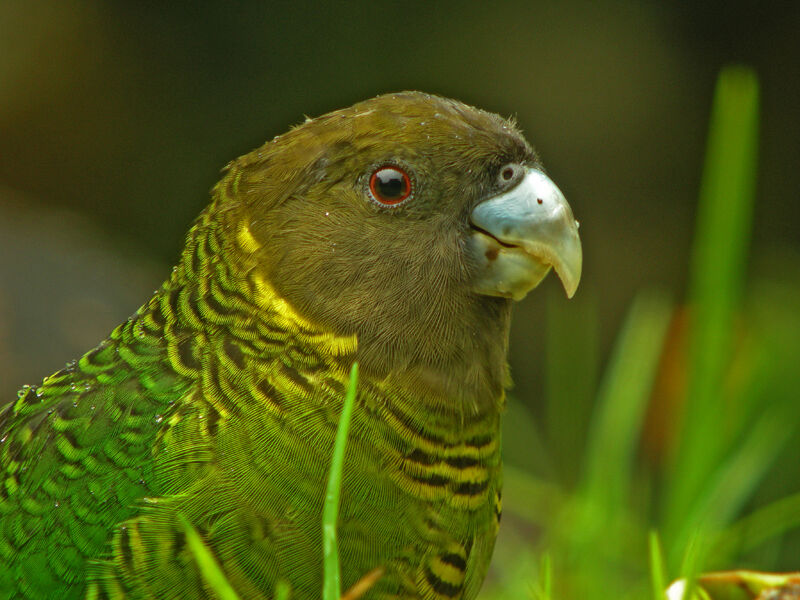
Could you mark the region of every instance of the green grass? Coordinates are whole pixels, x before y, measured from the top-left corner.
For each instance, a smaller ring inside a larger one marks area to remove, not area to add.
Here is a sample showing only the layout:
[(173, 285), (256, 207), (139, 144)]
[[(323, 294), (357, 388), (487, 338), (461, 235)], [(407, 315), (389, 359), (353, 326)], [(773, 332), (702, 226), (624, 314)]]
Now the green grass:
[(667, 586), (667, 582), (665, 574), (665, 561), (659, 537), (655, 531), (651, 531), (649, 537), (649, 554), (650, 564), (652, 600), (663, 600), (664, 591)]
[(239, 597), (229, 582), (210, 549), (206, 546), (201, 537), (188, 520), (181, 515), (180, 517), (189, 548), (198, 566), (199, 571), (205, 582), (218, 600), (239, 600)]
[[(731, 494), (724, 501), (720, 493), (727, 482), (720, 471), (721, 464), (730, 450), (730, 435), (707, 435), (721, 425), (720, 416), (726, 415), (728, 399), (722, 392), (734, 349), (733, 339), (735, 315), (741, 303), (754, 200), (758, 121), (758, 85), (753, 71), (741, 68), (730, 68), (722, 73), (718, 82), (711, 119), (707, 154), (698, 207), (698, 220), (691, 266), (689, 300), (691, 311), (688, 357), (686, 407), (675, 462), (672, 466), (664, 509), (664, 525), (668, 533), (676, 538), (678, 546), (687, 542), (691, 531), (706, 525), (712, 510), (726, 521), (749, 491), (750, 485), (725, 491)], [(754, 457), (755, 461), (744, 465), (751, 454), (739, 454), (739, 466), (746, 468), (748, 478), (758, 479), (761, 465), (767, 464), (768, 457)], [(740, 430), (748, 424), (731, 411), (729, 425), (732, 430)], [(675, 551), (670, 556), (673, 565), (677, 558)]]
[(354, 363), (351, 369), (349, 385), (344, 402), (335, 440), (322, 517), (324, 560), (323, 600), (339, 600), (341, 594), (340, 571), (337, 536), (337, 526), (343, 467), (349, 427), (355, 401), (358, 378), (358, 364)]

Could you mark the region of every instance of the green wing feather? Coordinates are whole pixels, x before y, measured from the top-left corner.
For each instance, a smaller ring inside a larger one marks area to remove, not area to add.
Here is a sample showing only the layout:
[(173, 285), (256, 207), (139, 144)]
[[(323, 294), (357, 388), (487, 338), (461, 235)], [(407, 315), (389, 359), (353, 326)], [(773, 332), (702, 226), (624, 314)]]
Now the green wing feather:
[(0, 463), (3, 479), (0, 495), (0, 558), (5, 566), (0, 577), (0, 591), (13, 589), (18, 597), (43, 598), (57, 589), (63, 589), (62, 598), (79, 597), (88, 559), (102, 555), (113, 527), (136, 511), (135, 504), (150, 492), (154, 483), (151, 452), (157, 431), (157, 420), (187, 385), (181, 378), (162, 370), (163, 341), (137, 332), (144, 326), (138, 317), (117, 328), (108, 340), (65, 369), (45, 379), (40, 386), (22, 388), (17, 401), (6, 408), (0, 420)]

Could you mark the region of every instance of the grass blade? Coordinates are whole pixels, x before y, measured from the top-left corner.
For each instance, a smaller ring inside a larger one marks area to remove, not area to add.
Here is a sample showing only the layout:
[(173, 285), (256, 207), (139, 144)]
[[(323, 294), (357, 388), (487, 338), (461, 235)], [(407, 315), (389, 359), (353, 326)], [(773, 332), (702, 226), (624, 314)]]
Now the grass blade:
[(600, 390), (596, 412), (592, 419), (592, 425), (586, 450), (585, 500), (604, 521), (611, 512), (623, 509), (626, 505), (634, 460), (643, 419), (671, 314), (671, 303), (658, 293), (643, 293), (636, 298), (620, 335)]
[(358, 378), (358, 364), (354, 363), (351, 369), (349, 384), (343, 406), (335, 440), (324, 505), (322, 522), (323, 530), (324, 573), (323, 590), (323, 600), (339, 600), (341, 593), (340, 568), (338, 551), (337, 526), (344, 458), (352, 413), (355, 401)]
[(651, 531), (649, 537), (649, 546), (650, 568), (652, 588), (652, 596), (653, 600), (664, 600), (667, 583), (665, 575), (665, 563), (663, 553), (658, 535), (656, 531)]
[[(679, 529), (704, 483), (723, 453), (728, 440), (720, 430), (720, 415), (726, 415), (722, 388), (731, 355), (734, 311), (738, 307), (745, 274), (745, 260), (749, 242), (756, 172), (759, 91), (756, 76), (752, 70), (741, 67), (728, 67), (721, 72), (717, 84), (711, 118), (707, 151), (699, 202), (697, 230), (691, 265), (690, 293), (691, 314), (687, 400), (678, 452), (664, 509), (667, 536)], [(667, 552), (671, 559), (676, 557), (676, 552)]]
[(178, 516), (185, 533), (188, 546), (197, 564), (202, 577), (219, 600), (239, 600), (238, 596), (226, 577), (211, 551), (205, 544), (201, 537), (188, 520), (182, 514)]
[[(716, 468), (700, 490), (690, 512), (685, 515), (674, 538), (677, 547), (688, 541), (694, 531), (702, 528), (712, 533), (719, 530), (736, 516), (744, 503), (753, 492), (770, 464), (785, 445), (794, 429), (785, 426), (785, 419), (782, 411), (771, 411), (753, 424), (746, 437), (729, 457)], [(718, 563), (728, 558), (732, 550), (719, 548), (713, 559)], [(708, 565), (712, 569), (718, 565)]]
[(741, 552), (747, 552), (770, 539), (781, 535), (792, 529), (800, 526), (800, 493), (796, 493), (769, 504), (742, 518), (727, 529), (718, 539), (715, 546), (720, 553), (731, 548), (736, 548)]

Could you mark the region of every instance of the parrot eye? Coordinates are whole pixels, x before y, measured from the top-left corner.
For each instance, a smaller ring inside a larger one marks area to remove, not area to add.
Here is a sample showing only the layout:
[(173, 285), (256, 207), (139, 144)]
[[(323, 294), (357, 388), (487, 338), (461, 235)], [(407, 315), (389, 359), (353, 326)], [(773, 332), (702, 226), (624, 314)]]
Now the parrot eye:
[(498, 182), (502, 185), (507, 185), (513, 181), (517, 180), (524, 170), (521, 165), (514, 163), (509, 163), (501, 168), (498, 175)]
[(382, 205), (392, 206), (399, 204), (411, 196), (412, 189), (411, 180), (408, 174), (402, 169), (394, 165), (384, 165), (375, 170), (370, 177), (369, 184), (369, 190), (372, 197), (375, 201)]

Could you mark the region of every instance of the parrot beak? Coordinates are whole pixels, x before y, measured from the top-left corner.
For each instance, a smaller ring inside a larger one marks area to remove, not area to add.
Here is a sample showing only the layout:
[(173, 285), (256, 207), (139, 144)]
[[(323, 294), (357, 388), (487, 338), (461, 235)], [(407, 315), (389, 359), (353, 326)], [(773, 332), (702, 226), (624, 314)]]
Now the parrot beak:
[(563, 194), (551, 179), (536, 169), (528, 168), (519, 184), (513, 189), (479, 203), (471, 213), (472, 234), (469, 239), (468, 248), (478, 266), (474, 286), (476, 292), (487, 295), (506, 297), (519, 300), (539, 284), (552, 267), (558, 275), (569, 298), (573, 296), (580, 281), (582, 266), (582, 251), (577, 222)]

